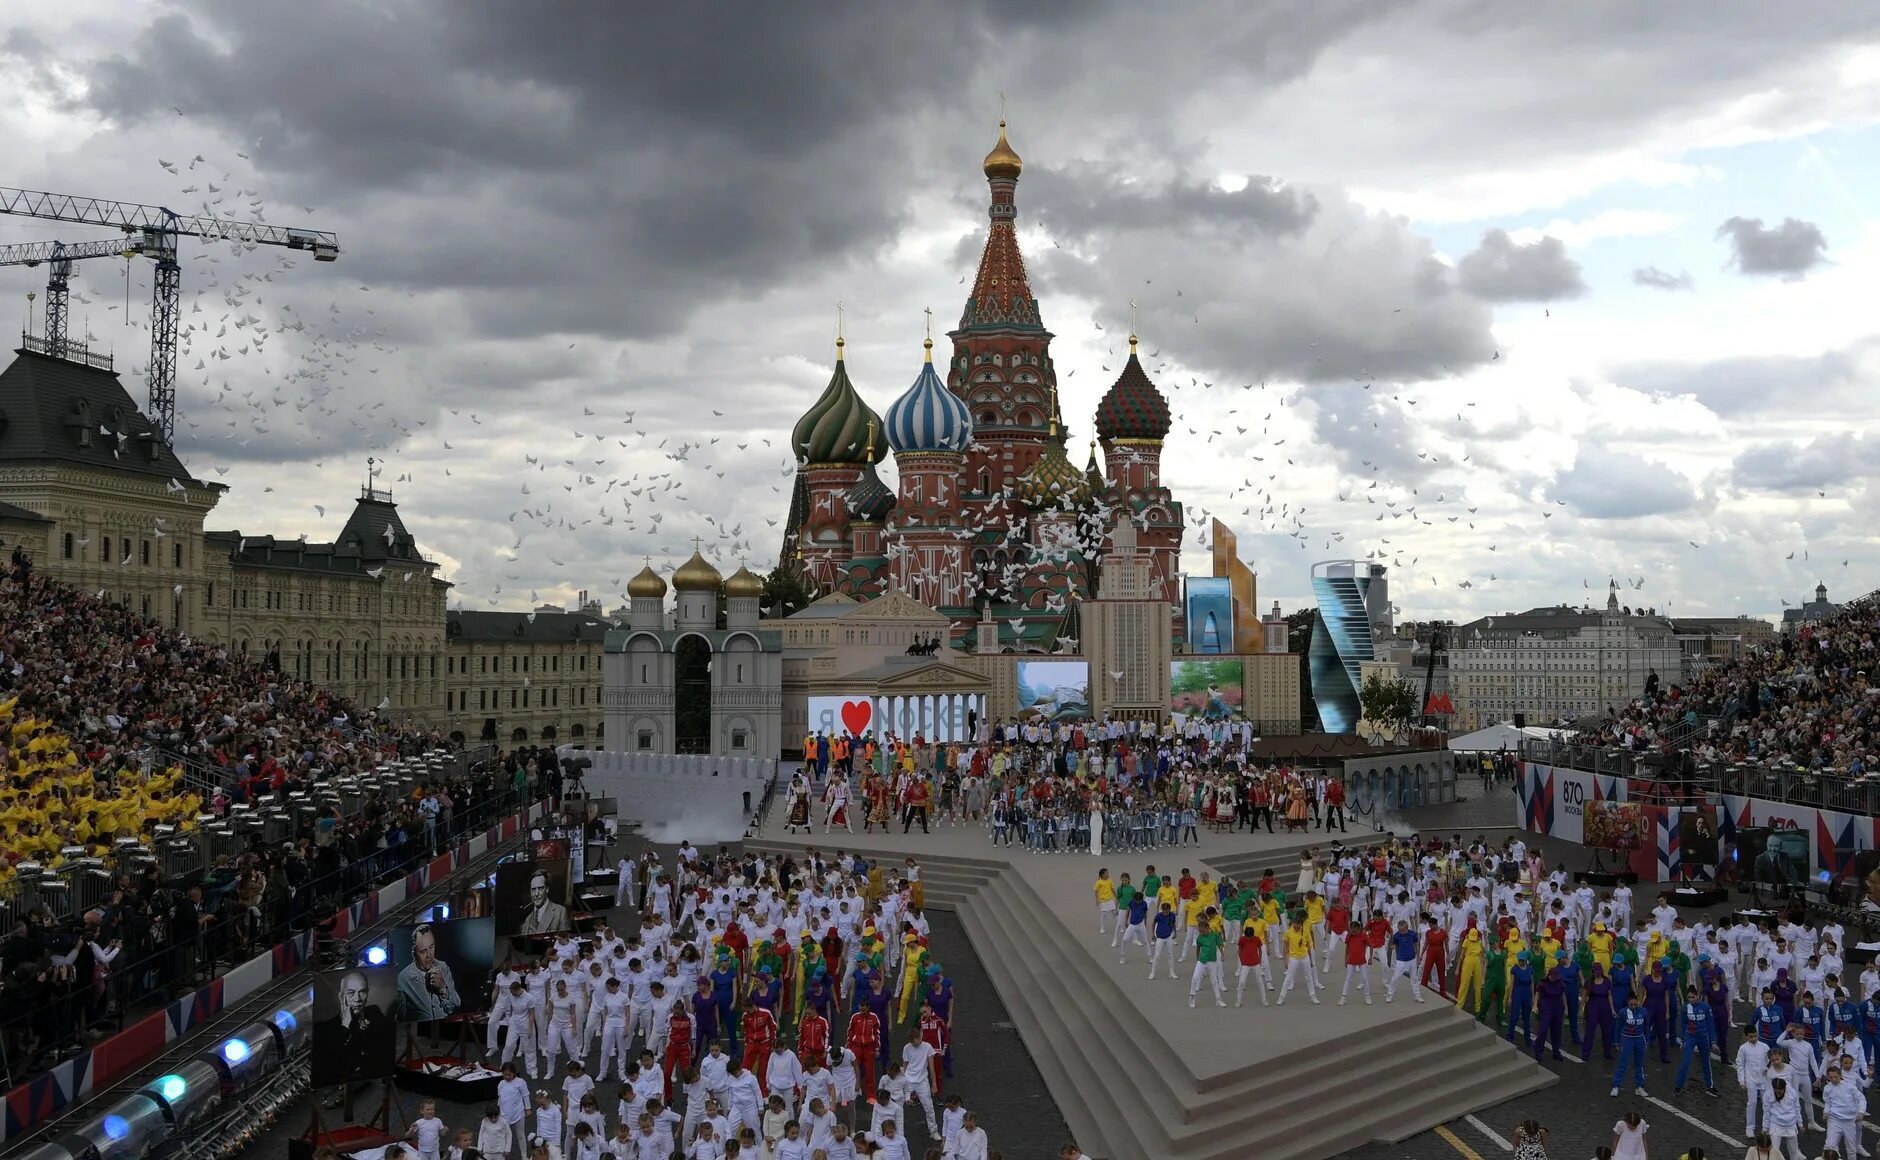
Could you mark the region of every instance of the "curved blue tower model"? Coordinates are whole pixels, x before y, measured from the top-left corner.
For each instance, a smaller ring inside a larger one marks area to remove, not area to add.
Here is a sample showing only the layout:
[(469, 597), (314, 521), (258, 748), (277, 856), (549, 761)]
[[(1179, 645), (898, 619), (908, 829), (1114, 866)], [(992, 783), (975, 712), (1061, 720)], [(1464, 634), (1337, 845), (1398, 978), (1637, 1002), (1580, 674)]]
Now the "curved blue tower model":
[(1325, 733), (1353, 733), (1362, 715), (1360, 691), (1361, 663), (1375, 659), (1368, 595), (1374, 580), (1371, 566), (1363, 561), (1325, 561), (1313, 566), (1311, 582), (1318, 608), (1308, 656), (1312, 695)]

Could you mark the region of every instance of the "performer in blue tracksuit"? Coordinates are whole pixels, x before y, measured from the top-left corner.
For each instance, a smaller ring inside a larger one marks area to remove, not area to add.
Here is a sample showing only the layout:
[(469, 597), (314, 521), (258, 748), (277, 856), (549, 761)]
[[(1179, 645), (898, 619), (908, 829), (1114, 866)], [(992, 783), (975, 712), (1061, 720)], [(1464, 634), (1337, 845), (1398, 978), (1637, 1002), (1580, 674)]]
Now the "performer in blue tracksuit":
[(1517, 957), (1516, 964), (1510, 971), (1510, 987), (1508, 1003), (1508, 1025), (1505, 1038), (1512, 1043), (1515, 1037), (1515, 1026), (1519, 1023), (1527, 1040), (1533, 1040), (1534, 974), (1528, 952), (1523, 951)]
[(1708, 1002), (1700, 1001), (1698, 989), (1695, 985), (1687, 986), (1685, 994), (1683, 1050), (1681, 1059), (1674, 1081), (1674, 1091), (1681, 1093), (1688, 1078), (1694, 1053), (1701, 1059), (1705, 1089), (1711, 1095), (1717, 1094), (1710, 1059), (1710, 1053), (1715, 1041), (1715, 1018)]
[(1770, 988), (1764, 988), (1761, 993), (1762, 1001), (1755, 1009), (1754, 1020), (1758, 1039), (1768, 1046), (1774, 1047), (1777, 1040), (1787, 1028), (1788, 1020), (1781, 1007), (1777, 1004), (1774, 991)]
[(1831, 1002), (1827, 1006), (1828, 1025), (1831, 1033), (1837, 1034), (1845, 1030), (1858, 1038), (1860, 1027), (1858, 1006), (1851, 1000), (1846, 989), (1837, 987), (1833, 990)]
[(1727, 1060), (1731, 1058), (1728, 1047), (1728, 1030), (1732, 1022), (1731, 1017), (1728, 979), (1721, 967), (1710, 959), (1709, 954), (1699, 954), (1698, 959), (1700, 980), (1705, 1001), (1711, 1010), (1711, 1022), (1714, 1029), (1720, 1058)]
[(1652, 1029), (1650, 1013), (1641, 1006), (1640, 997), (1635, 993), (1628, 997), (1626, 1008), (1618, 1013), (1618, 1039), (1619, 1047), (1618, 1064), (1614, 1074), (1610, 1095), (1618, 1097), (1629, 1062), (1635, 1074), (1635, 1086), (1639, 1095), (1645, 1094), (1645, 1071), (1644, 1067), (1647, 1041)]
[(1869, 1062), (1876, 1060), (1876, 1048), (1880, 1048), (1880, 996), (1870, 996), (1857, 1004), (1857, 1032)]

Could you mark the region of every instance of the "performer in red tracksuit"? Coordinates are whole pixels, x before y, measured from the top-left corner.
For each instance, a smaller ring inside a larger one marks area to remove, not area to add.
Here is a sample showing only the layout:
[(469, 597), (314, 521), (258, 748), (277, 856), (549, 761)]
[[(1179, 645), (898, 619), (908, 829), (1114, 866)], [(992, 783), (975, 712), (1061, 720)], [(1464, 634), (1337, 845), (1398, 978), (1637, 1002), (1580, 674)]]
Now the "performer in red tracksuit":
[(745, 1043), (743, 1066), (757, 1077), (761, 1089), (767, 1092), (766, 1081), (767, 1064), (778, 1030), (776, 1018), (769, 1010), (762, 1007), (752, 1006), (743, 1015), (741, 1025)]
[(813, 1069), (821, 1064), (826, 1056), (829, 1038), (829, 1023), (812, 1007), (806, 1007), (798, 1032), (798, 1052), (805, 1069)]
[(1424, 935), (1424, 960), (1420, 981), (1424, 987), (1431, 987), (1434, 975), (1434, 988), (1446, 999), (1447, 947), (1448, 932), (1440, 925), (1435, 917), (1429, 917)]
[(672, 1078), (676, 1071), (681, 1077), (692, 1064), (693, 1050), (693, 1023), (684, 1003), (674, 1004), (669, 1025), (669, 1036), (662, 1064), (662, 1075), (665, 1087), (665, 1102), (670, 1103)]
[(876, 1067), (880, 1055), (882, 1030), (879, 1019), (870, 1008), (859, 1003), (850, 1018), (847, 1030), (846, 1045), (856, 1058), (861, 1083), (858, 1089), (862, 1094), (876, 1091)]
[(920, 1008), (918, 1023), (920, 1038), (934, 1049), (929, 1062), (931, 1077), (932, 1095), (937, 1098), (942, 1095), (942, 1073), (941, 1062), (947, 1049), (947, 1028), (944, 1021), (924, 999)]

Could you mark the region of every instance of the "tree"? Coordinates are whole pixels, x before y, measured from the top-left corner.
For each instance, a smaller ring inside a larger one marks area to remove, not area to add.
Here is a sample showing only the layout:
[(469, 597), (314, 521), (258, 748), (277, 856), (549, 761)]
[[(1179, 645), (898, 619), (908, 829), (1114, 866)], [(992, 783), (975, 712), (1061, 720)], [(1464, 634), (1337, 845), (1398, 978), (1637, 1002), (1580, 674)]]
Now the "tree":
[(1375, 727), (1392, 734), (1398, 733), (1421, 712), (1416, 689), (1407, 681), (1400, 678), (1386, 678), (1380, 673), (1373, 672), (1365, 681), (1360, 692), (1363, 717)]
[(1288, 626), (1288, 650), (1298, 658), (1299, 665), (1300, 717), (1302, 730), (1317, 732), (1322, 729), (1315, 700), (1312, 695), (1309, 659), (1309, 649), (1317, 614), (1314, 608), (1305, 608), (1286, 615), (1285, 620)]
[(800, 566), (776, 568), (766, 576), (760, 602), (760, 609), (767, 616), (779, 619), (791, 615), (812, 603), (815, 597)]

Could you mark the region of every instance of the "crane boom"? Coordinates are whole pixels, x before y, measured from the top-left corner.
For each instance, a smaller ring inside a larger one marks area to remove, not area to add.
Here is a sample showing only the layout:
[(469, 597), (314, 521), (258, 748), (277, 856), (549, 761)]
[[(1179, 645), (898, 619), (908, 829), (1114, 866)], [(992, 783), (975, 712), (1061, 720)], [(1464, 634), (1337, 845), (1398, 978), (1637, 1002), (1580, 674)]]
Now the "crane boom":
[(144, 231), (144, 242), (118, 239), (68, 244), (57, 241), (0, 246), (0, 267), (20, 265), (35, 267), (41, 264), (49, 264), (44, 333), (45, 352), (52, 357), (63, 358), (68, 357), (67, 328), (71, 266), (73, 261), (99, 257), (131, 256), (140, 253), (150, 253), (156, 242), (151, 231)]
[[(147, 374), (150, 416), (168, 443), (174, 440), (177, 330), (180, 302), (180, 266), (177, 260), (178, 239), (186, 236), (229, 241), (250, 247), (269, 245), (311, 252), (316, 261), (331, 262), (339, 256), (338, 238), (332, 232), (226, 219), (211, 215), (181, 215), (163, 207), (0, 186), (0, 213), (116, 228), (127, 234), (142, 234), (134, 250), (156, 260), (151, 313), (151, 358)], [(49, 284), (48, 311), (58, 306), (59, 352), (64, 350), (64, 283), (70, 269), (69, 260), (49, 254), (39, 261), (54, 260), (52, 280)]]
[(182, 216), (162, 207), (12, 188), (0, 187), (0, 213), (116, 228), (129, 232), (140, 229), (164, 231), (172, 234), (312, 251), (316, 261), (336, 261), (339, 251), (338, 238), (332, 232), (224, 219), (214, 216)]
[(0, 266), (36, 266), (46, 262), (78, 260), (97, 257), (114, 257), (139, 252), (136, 245), (121, 239), (68, 244), (55, 241), (0, 246)]

